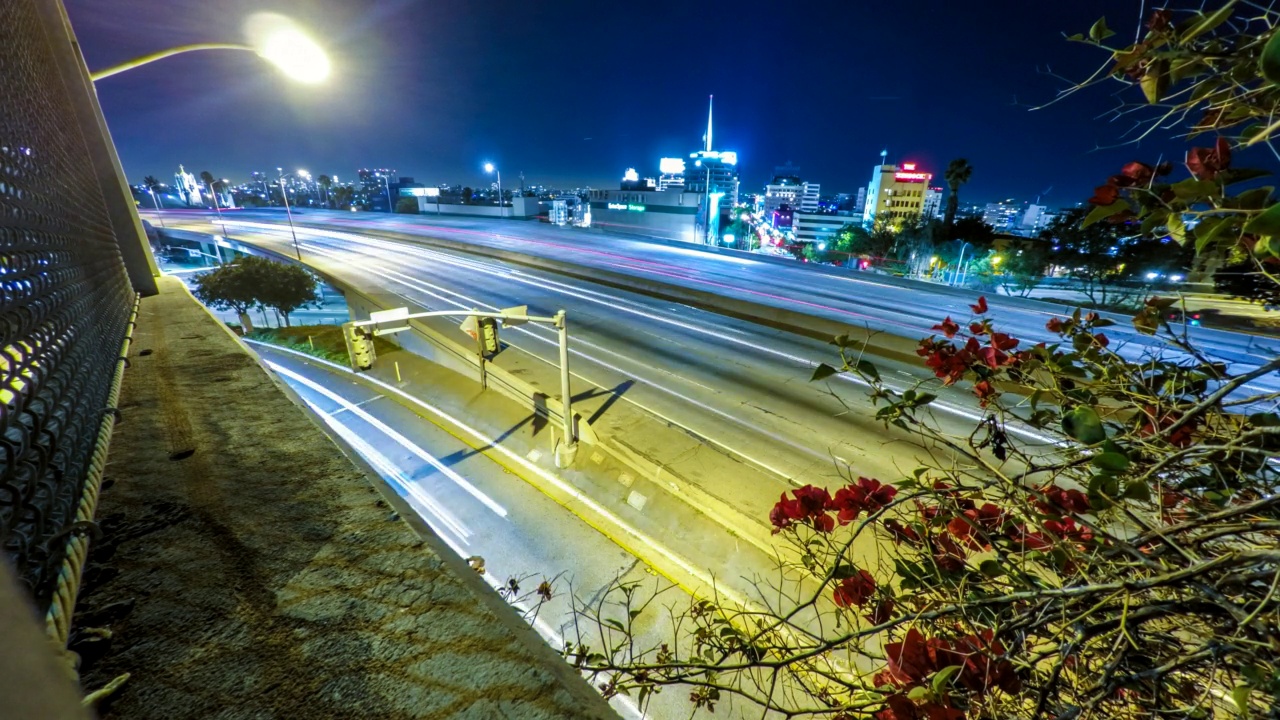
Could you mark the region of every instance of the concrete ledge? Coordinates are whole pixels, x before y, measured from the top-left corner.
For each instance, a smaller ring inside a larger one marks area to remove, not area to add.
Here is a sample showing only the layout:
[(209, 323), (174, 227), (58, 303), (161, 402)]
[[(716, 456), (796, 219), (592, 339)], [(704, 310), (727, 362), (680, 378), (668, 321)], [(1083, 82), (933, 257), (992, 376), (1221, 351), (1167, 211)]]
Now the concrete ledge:
[[(123, 672), (133, 675), (103, 714), (133, 718), (208, 717), (551, 718), (614, 717), (610, 707), (489, 588), (420, 524), (411, 527), (412, 514), (361, 469), (302, 411), (233, 336), (190, 297), (176, 280), (165, 278), (159, 296), (144, 299), (121, 407), (124, 417), (114, 438), (99, 515), (104, 537), (93, 545), (72, 646), (84, 656), (83, 685), (95, 689)], [(93, 642), (88, 627), (109, 629), (110, 642)]]

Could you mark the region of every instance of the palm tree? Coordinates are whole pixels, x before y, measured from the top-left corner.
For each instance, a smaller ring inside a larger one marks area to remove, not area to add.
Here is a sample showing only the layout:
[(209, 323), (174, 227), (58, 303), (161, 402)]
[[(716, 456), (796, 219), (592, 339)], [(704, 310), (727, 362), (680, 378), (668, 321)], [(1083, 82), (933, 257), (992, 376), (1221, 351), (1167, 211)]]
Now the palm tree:
[(322, 174), (318, 176), (317, 181), (318, 186), (324, 190), (324, 200), (326, 207), (330, 207), (329, 200), (329, 190), (332, 185), (332, 179), (327, 174)]
[(143, 184), (149, 191), (154, 192), (159, 189), (161, 184), (159, 180), (153, 176), (148, 175), (144, 177)]
[(215, 192), (214, 188), (216, 180), (212, 174), (208, 170), (200, 172), (201, 181), (208, 190), (211, 195)]
[(966, 159), (959, 158), (951, 161), (945, 171), (944, 176), (950, 191), (948, 198), (944, 224), (949, 235), (953, 226), (958, 209), (958, 192), (961, 186), (968, 182), (971, 178), (973, 168)]

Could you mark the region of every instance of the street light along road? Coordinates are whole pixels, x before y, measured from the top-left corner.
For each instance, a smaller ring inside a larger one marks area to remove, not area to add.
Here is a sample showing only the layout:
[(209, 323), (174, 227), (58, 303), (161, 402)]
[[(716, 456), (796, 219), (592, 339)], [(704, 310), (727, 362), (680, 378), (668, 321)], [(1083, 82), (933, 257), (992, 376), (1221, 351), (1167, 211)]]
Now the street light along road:
[(238, 50), (252, 52), (274, 65), (293, 80), (307, 84), (316, 84), (325, 80), (331, 71), (330, 61), (324, 50), (291, 19), (275, 13), (255, 13), (246, 20), (244, 28), (247, 43), (197, 43), (179, 46), (155, 52), (91, 73), (91, 79), (95, 82), (131, 69), (179, 54), (203, 50)]
[(500, 217), (505, 217), (505, 209), (503, 203), (503, 195), (502, 191), (500, 170), (497, 169), (494, 164), (490, 162), (486, 162), (484, 168), (486, 173), (495, 173), (496, 175), (499, 197), (498, 196), (499, 214)]

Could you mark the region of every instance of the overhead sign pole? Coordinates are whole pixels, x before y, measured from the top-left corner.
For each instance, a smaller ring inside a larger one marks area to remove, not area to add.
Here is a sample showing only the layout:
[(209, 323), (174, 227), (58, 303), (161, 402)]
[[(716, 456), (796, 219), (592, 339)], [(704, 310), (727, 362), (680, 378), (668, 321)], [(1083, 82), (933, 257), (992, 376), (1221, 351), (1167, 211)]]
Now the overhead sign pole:
[[(486, 345), (485, 321), (501, 320), (504, 326), (512, 327), (529, 322), (552, 325), (558, 330), (562, 403), (562, 429), (565, 441), (556, 450), (557, 467), (568, 467), (574, 460), (578, 447), (578, 438), (573, 416), (569, 366), (567, 316), (565, 310), (560, 310), (552, 317), (528, 315), (528, 306), (518, 306), (497, 311), (459, 310), (431, 311), (411, 314), (404, 307), (371, 313), (369, 320), (347, 323), (354, 328), (373, 325), (372, 335), (390, 334), (410, 329), (407, 320), (428, 317), (466, 317), (460, 329), (476, 338), (482, 388), (487, 388)], [(492, 342), (488, 344), (495, 353), (499, 347), (496, 326), (491, 329)], [(385, 328), (384, 324), (397, 323)]]

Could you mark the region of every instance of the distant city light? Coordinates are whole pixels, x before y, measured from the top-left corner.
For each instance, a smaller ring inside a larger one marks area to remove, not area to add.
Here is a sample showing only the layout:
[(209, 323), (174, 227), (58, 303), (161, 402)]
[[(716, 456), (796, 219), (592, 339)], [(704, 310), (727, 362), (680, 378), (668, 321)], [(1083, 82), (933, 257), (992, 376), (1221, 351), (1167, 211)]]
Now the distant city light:
[(1183, 280), (1183, 276), (1179, 274), (1180, 275), (1174, 275), (1170, 276), (1170, 280), (1174, 282), (1180, 282)]
[(629, 182), (639, 182), (639, 177), (638, 173), (635, 168), (628, 168), (624, 173), (623, 180)]
[(735, 235), (730, 233), (726, 233), (723, 238), (724, 244), (733, 244), (736, 240)]
[(659, 168), (661, 173), (666, 174), (681, 174), (685, 172), (686, 164), (682, 158), (661, 158)]
[(1154, 280), (1159, 277), (1159, 273), (1155, 272), (1148, 272), (1145, 277), (1149, 281)]

